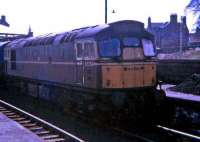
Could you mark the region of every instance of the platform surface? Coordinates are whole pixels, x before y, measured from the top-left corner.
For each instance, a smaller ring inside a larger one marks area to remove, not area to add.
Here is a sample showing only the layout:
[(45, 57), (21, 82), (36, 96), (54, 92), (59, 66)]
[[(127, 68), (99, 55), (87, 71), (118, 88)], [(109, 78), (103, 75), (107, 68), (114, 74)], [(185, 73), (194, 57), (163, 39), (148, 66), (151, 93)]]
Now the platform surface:
[(38, 136), (33, 133), (16, 122), (10, 119), (6, 116), (4, 114), (0, 113), (0, 142), (43, 142), (43, 140), (38, 137)]
[(196, 102), (200, 102), (200, 96), (197, 95), (184, 93), (180, 92), (172, 91), (167, 88), (172, 87), (175, 85), (165, 84), (167, 85), (162, 85), (162, 89), (164, 89), (166, 93), (167, 97), (172, 98), (174, 98), (184, 100), (192, 101)]

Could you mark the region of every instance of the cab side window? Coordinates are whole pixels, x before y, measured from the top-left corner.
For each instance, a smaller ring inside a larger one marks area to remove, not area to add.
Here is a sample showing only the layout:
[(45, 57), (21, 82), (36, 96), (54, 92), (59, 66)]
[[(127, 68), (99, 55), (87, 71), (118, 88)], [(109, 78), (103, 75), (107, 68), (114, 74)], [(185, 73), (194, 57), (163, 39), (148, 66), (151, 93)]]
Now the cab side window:
[(150, 40), (146, 39), (142, 39), (142, 42), (144, 51), (144, 55), (148, 57), (152, 57), (156, 55), (155, 50), (153, 44), (154, 43)]
[(92, 58), (95, 57), (95, 52), (94, 43), (90, 42), (86, 42), (85, 44), (84, 42), (84, 57), (88, 58)]

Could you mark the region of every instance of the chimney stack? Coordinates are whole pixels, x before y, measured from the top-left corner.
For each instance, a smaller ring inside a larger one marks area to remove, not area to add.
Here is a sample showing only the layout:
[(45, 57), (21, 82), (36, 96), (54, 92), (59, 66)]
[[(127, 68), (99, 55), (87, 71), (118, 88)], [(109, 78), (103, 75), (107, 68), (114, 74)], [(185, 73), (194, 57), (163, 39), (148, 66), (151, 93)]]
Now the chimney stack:
[(27, 36), (29, 37), (33, 37), (33, 33), (31, 27), (29, 25), (29, 28)]
[(2, 15), (0, 20), (0, 24), (8, 27), (10, 26), (6, 20), (6, 16)]
[(182, 16), (181, 18), (181, 22), (185, 25), (186, 25), (186, 16)]
[(2, 14), (1, 19), (2, 21), (6, 21), (6, 17), (3, 15)]
[(177, 14), (171, 14), (170, 17), (170, 23), (177, 23)]
[(148, 17), (148, 28), (151, 28), (151, 17)]

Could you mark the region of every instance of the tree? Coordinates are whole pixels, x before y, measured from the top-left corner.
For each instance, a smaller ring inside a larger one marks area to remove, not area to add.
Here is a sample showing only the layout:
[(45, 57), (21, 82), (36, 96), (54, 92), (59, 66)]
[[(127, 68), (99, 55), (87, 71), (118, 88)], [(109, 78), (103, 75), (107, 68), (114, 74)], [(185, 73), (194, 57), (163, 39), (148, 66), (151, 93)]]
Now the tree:
[(187, 8), (191, 8), (197, 10), (199, 10), (200, 8), (200, 0), (191, 0), (187, 6), (185, 7)]
[(194, 20), (195, 18), (195, 23), (193, 25), (193, 30), (196, 30), (196, 28), (200, 28), (200, 0), (190, 0), (189, 4), (187, 5), (185, 9), (185, 13), (191, 12), (193, 16)]

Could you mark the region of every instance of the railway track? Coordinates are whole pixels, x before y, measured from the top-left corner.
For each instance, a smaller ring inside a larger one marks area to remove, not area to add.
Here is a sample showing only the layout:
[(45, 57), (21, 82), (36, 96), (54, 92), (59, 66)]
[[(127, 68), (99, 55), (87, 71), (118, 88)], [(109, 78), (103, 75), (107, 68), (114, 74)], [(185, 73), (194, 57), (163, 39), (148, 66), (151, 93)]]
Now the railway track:
[[(8, 103), (2, 100), (0, 100), (0, 113), (2, 113), (8, 117), (9, 118), (17, 122), (21, 125), (28, 129), (37, 135), (41, 138), (46, 142), (83, 142), (85, 141), (73, 135), (51, 124), (46, 121), (39, 118), (27, 112)], [(125, 137), (129, 137), (130, 138), (136, 142), (157, 142), (152, 140), (151, 140), (143, 136), (141, 136), (137, 134), (131, 133), (127, 131), (120, 129), (103, 125), (108, 128), (114, 132)], [(76, 117), (77, 118), (81, 119), (83, 118), (74, 114), (72, 115)], [(88, 118), (84, 118), (85, 121)]]
[[(2, 113), (8, 117), (9, 118), (17, 122), (21, 125), (28, 129), (37, 135), (41, 138), (46, 142), (84, 142), (84, 141), (69, 133), (41, 119), (31, 114), (12, 105), (2, 100), (0, 100), (0, 113)], [(131, 139), (135, 142), (157, 142), (139, 134), (126, 131), (125, 130), (114, 127), (103, 125), (103, 126), (108, 128), (110, 130), (118, 135), (121, 135), (125, 137), (129, 137)], [(73, 116), (77, 117), (77, 115), (73, 114)], [(80, 116), (77, 118), (82, 119)], [(87, 119), (85, 118), (83, 119), (85, 120)], [(100, 124), (99, 122), (98, 125)]]
[[(0, 113), (2, 113), (8, 117), (9, 118), (17, 122), (21, 125), (28, 129), (37, 135), (41, 138), (44, 139), (45, 142), (84, 142), (84, 141), (69, 133), (35, 116), (27, 112), (8, 103), (2, 100), (0, 100)], [(105, 125), (101, 125), (101, 126), (109, 128), (109, 130), (111, 130), (118, 135), (123, 135), (124, 137), (128, 137), (134, 141), (135, 142), (155, 142), (157, 141), (153, 141), (143, 136), (137, 135), (139, 134), (134, 134), (124, 130), (112, 127), (107, 126)], [(86, 120), (88, 118), (84, 117), (84, 118), (81, 116), (74, 113), (72, 115), (77, 118)], [(101, 123), (93, 122), (99, 125)]]
[[(4, 101), (0, 100), (0, 112), (4, 114), (11, 119), (16, 121), (36, 134), (43, 139), (48, 142), (61, 142), (65, 141), (70, 142), (82, 142), (84, 141), (63, 130), (45, 121), (26, 112)], [(155, 126), (157, 130), (155, 132), (154, 137), (139, 132), (135, 131), (127, 131), (123, 129), (116, 127), (109, 126), (95, 121), (96, 122), (91, 122), (103, 127), (104, 127), (113, 133), (113, 132), (117, 135), (121, 135), (121, 136), (129, 138), (134, 142), (166, 142), (170, 141), (177, 142), (187, 142), (200, 141), (200, 137), (199, 136), (187, 133), (163, 126), (159, 125)], [(75, 113), (76, 114), (71, 114), (72, 116), (77, 118), (78, 120), (81, 119), (90, 122), (87, 118), (86, 118)], [(159, 138), (161, 135), (162, 139)], [(153, 138), (158, 137), (155, 139)]]
[(45, 141), (43, 142), (84, 142), (83, 140), (69, 133), (62, 129), (61, 129), (54, 125), (49, 123), (48, 122), (37, 117), (8, 103), (4, 101), (0, 100), (0, 112), (7, 116), (9, 118), (17, 122), (37, 135)]
[(102, 127), (106, 128), (111, 131), (118, 135), (119, 135), (130, 138), (133, 142), (171, 142), (200, 142), (200, 136), (188, 133), (165, 126), (159, 125), (152, 126), (154, 132), (152, 132), (154, 137), (156, 137), (157, 138), (153, 138), (147, 134), (147, 135), (140, 132), (134, 131), (129, 131), (121, 128), (115, 127), (109, 125), (103, 124), (99, 121), (93, 121), (87, 117), (83, 117), (83, 116), (76, 113), (70, 113), (70, 115), (78, 119), (95, 124)]

